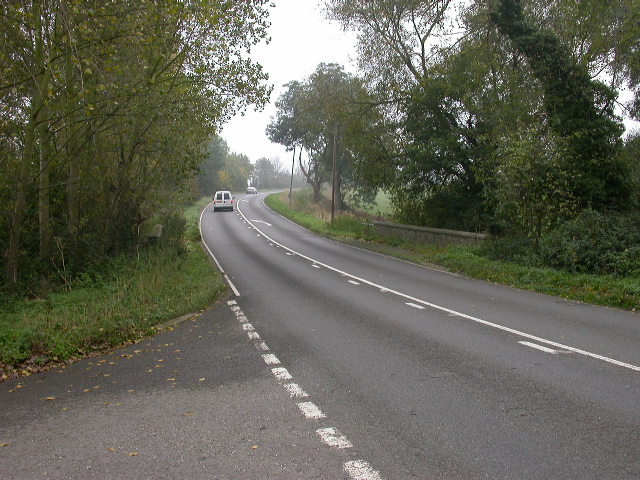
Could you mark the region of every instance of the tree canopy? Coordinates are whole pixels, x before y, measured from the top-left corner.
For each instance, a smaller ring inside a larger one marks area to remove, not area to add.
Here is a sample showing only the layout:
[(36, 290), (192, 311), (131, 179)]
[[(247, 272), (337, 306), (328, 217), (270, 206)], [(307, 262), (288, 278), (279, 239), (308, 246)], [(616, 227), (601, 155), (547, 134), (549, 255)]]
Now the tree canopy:
[(262, 107), (271, 91), (261, 66), (248, 58), (252, 47), (267, 36), (267, 2), (160, 2), (23, 0), (0, 5), (0, 152), (0, 194), (3, 216), (0, 225), (0, 243), (7, 248), (2, 252), (3, 278), (14, 284), (38, 272), (47, 277), (61, 268), (77, 268), (89, 258), (119, 251), (134, 243), (139, 224), (163, 211), (188, 185), (203, 158), (208, 140), (230, 116), (251, 104)]

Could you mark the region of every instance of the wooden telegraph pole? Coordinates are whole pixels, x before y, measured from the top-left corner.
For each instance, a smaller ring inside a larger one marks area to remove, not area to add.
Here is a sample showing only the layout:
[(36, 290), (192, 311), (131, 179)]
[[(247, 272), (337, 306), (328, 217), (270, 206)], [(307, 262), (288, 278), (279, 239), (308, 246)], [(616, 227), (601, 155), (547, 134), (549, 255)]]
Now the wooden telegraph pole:
[(335, 216), (335, 206), (336, 184), (336, 173), (337, 175), (336, 168), (336, 128), (334, 125), (333, 146), (332, 173), (332, 184), (331, 207), (331, 225), (333, 225)]
[(295, 160), (296, 147), (294, 146), (293, 152), (292, 163), (291, 177), (290, 182), (289, 201), (289, 205), (291, 205), (292, 195), (292, 187), (294, 174)]

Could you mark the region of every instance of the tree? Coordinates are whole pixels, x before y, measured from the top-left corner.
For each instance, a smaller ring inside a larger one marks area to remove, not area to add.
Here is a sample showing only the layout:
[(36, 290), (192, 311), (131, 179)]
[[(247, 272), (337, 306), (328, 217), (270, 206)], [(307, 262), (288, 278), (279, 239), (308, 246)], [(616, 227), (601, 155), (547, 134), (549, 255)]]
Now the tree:
[(620, 146), (621, 125), (613, 112), (613, 92), (603, 84), (590, 78), (586, 69), (574, 61), (570, 51), (550, 32), (543, 31), (531, 25), (525, 20), (520, 0), (501, 0), (491, 16), (499, 31), (513, 42), (517, 49), (525, 55), (533, 74), (544, 88), (544, 104), (551, 130), (567, 141), (567, 151), (563, 158), (567, 170), (573, 173), (570, 189), (572, 194), (581, 204), (583, 208), (625, 208), (629, 199), (630, 191), (622, 164), (618, 162), (616, 153)]
[(290, 174), (283, 170), (282, 166), (278, 158), (269, 159), (262, 157), (256, 161), (251, 180), (252, 185), (260, 189), (281, 188), (289, 185), (290, 178)]
[[(66, 266), (80, 269), (88, 258), (123, 250), (134, 244), (138, 224), (158, 212), (184, 189), (202, 159), (206, 140), (229, 116), (250, 104), (264, 105), (270, 91), (260, 65), (245, 58), (249, 49), (266, 36), (266, 1), (246, 2), (97, 2), (24, 0), (19, 2), (4, 2), (0, 7), (0, 37), (3, 47), (0, 59), (1, 144), (11, 159), (0, 164), (0, 177), (13, 179), (11, 183), (0, 182), (0, 198), (7, 199), (6, 215), (0, 224), (0, 242), (8, 247), (3, 256), (5, 278), (13, 284), (20, 279), (20, 262), (33, 264), (26, 271), (39, 270), (45, 278), (65, 258)], [(42, 259), (38, 266), (30, 260), (37, 251)], [(51, 241), (55, 236), (57, 248), (53, 251)]]
[[(371, 132), (366, 129), (370, 116), (366, 113), (371, 107), (367, 104), (370, 99), (361, 81), (354, 76), (346, 73), (340, 65), (321, 63), (311, 75), (303, 82), (290, 82), (287, 89), (276, 103), (278, 110), (276, 117), (267, 128), (267, 133), (271, 140), (284, 145), (291, 149), (300, 148), (299, 167), (314, 191), (314, 200), (319, 202), (321, 185), (330, 179), (332, 174), (334, 153), (336, 158), (336, 201), (340, 209), (344, 206), (344, 189), (366, 189), (365, 183), (359, 179), (356, 164), (356, 152), (365, 150), (363, 137)], [(302, 155), (302, 149), (307, 153), (304, 161)]]

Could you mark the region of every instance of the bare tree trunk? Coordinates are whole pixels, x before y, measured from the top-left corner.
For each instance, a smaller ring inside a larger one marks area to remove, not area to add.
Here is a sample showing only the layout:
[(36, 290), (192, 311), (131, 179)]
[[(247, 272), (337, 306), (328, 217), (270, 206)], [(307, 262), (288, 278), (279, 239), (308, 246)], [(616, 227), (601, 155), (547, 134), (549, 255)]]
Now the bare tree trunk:
[(72, 116), (74, 98), (73, 91), (73, 75), (70, 54), (68, 54), (65, 66), (65, 79), (67, 86), (67, 115), (66, 113), (67, 129), (66, 154), (68, 165), (67, 200), (68, 221), (68, 228), (71, 238), (74, 239), (79, 227), (79, 210), (78, 187), (79, 173), (77, 157), (78, 153), (74, 147), (73, 134), (71, 130), (71, 125), (73, 125)]
[(35, 120), (37, 113), (32, 113), (26, 126), (25, 137), (22, 157), (16, 189), (16, 200), (11, 222), (11, 229), (7, 254), (6, 273), (6, 277), (9, 282), (16, 283), (17, 279), (19, 250), (23, 219), (26, 206), (26, 189), (29, 169), (33, 156), (33, 150), (35, 139)]
[(39, 255), (41, 260), (46, 260), (50, 257), (51, 241), (50, 210), (50, 138), (50, 134), (47, 123), (45, 119), (48, 113), (48, 109), (43, 106), (40, 117), (42, 117), (38, 126), (39, 139), (40, 143), (40, 165), (39, 180), (38, 203), (39, 233)]

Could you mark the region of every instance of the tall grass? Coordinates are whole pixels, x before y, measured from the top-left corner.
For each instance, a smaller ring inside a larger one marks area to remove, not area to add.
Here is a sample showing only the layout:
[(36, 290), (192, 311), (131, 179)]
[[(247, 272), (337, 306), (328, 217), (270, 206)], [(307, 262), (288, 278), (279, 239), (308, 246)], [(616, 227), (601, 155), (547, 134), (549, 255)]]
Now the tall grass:
[(186, 231), (180, 247), (162, 245), (148, 246), (137, 252), (117, 257), (108, 272), (98, 276), (85, 275), (70, 285), (70, 290), (53, 293), (42, 299), (13, 300), (5, 303), (0, 312), (0, 378), (19, 364), (34, 366), (60, 361), (134, 340), (152, 332), (155, 325), (186, 313), (207, 308), (226, 288), (224, 282), (203, 251), (196, 238), (189, 239), (197, 225), (200, 209), (207, 203), (206, 198), (185, 210)]

